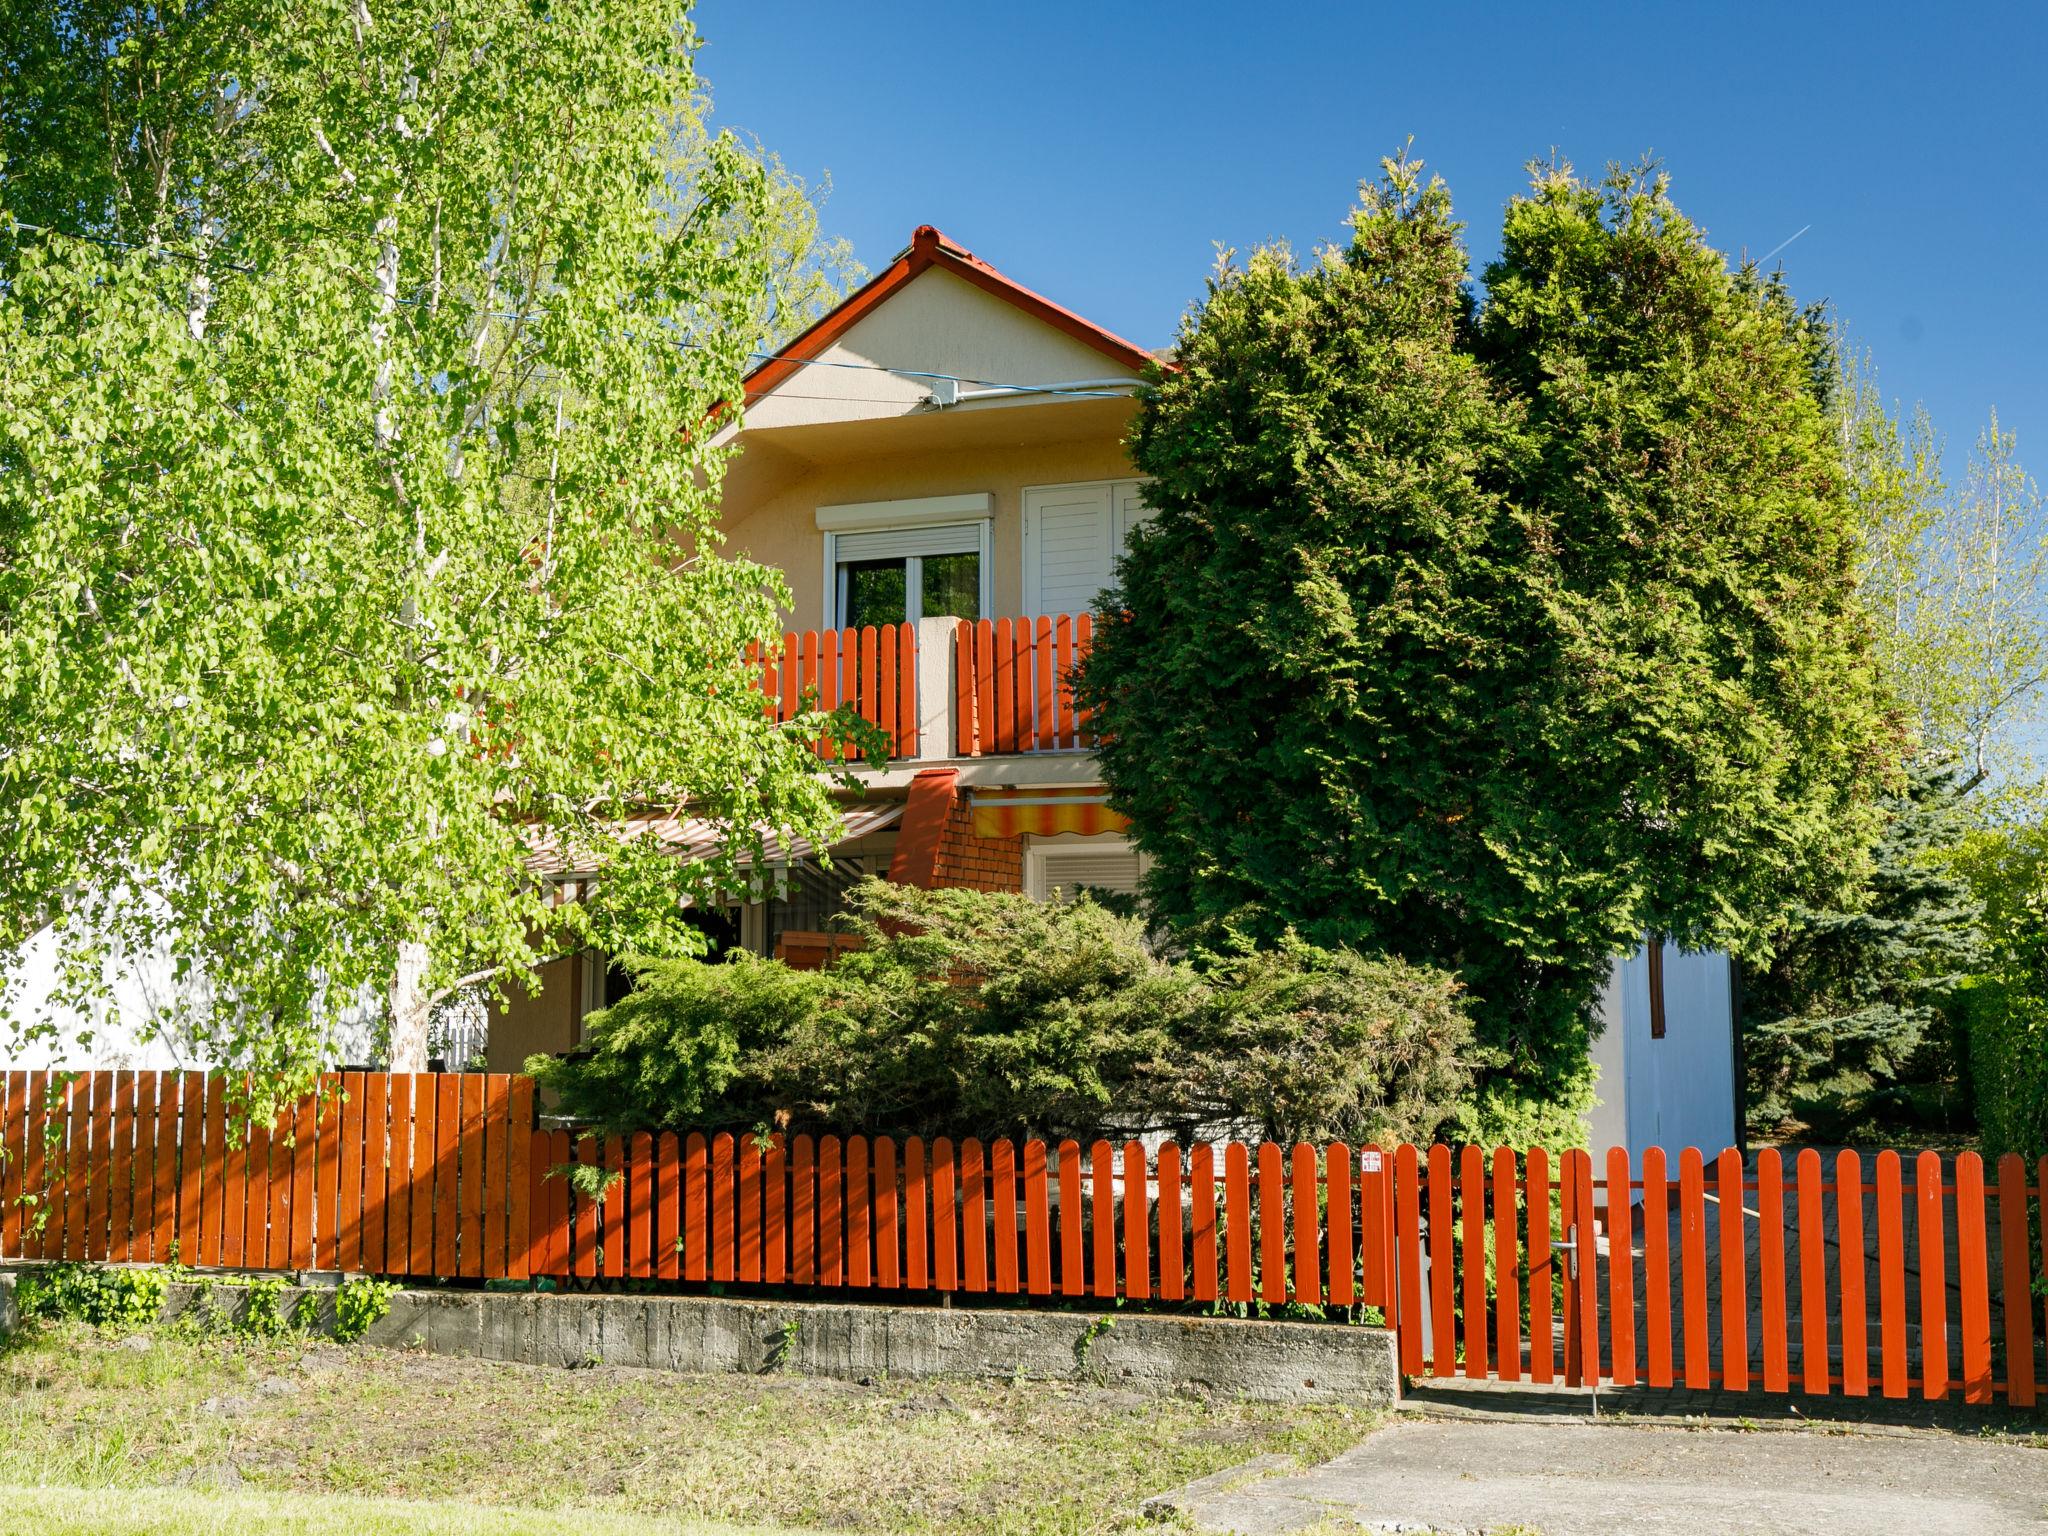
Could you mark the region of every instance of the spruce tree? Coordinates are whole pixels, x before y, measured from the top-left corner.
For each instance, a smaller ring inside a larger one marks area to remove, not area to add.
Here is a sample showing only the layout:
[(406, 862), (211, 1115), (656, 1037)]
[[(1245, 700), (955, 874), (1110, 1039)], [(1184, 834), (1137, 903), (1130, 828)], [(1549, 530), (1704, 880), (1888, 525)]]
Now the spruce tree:
[(1956, 769), (1926, 758), (1911, 765), (1907, 787), (1886, 802), (1887, 819), (1863, 897), (1849, 907), (1795, 908), (1771, 963), (1749, 978), (1744, 1023), (1751, 1123), (1766, 1131), (1793, 1117), (1833, 1141), (1912, 1115), (1913, 1100), (1942, 1085), (1921, 1081), (1928, 1067), (1951, 1061), (1945, 1004), (1981, 957), (1980, 902), (1948, 855), (1970, 830)]

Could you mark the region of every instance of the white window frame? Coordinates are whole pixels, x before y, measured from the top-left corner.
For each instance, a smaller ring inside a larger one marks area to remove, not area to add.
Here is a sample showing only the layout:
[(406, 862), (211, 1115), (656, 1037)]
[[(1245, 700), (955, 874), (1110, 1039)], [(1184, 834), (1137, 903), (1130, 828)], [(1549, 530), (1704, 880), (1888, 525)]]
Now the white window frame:
[[(824, 541), (821, 612), (823, 629), (843, 628), (844, 610), (838, 542), (841, 534), (910, 531), (920, 528), (975, 526), (977, 539), (978, 606), (981, 618), (993, 616), (993, 496), (989, 492), (972, 493), (818, 507), (814, 516)], [(914, 621), (922, 611), (922, 557), (906, 554), (906, 622)]]

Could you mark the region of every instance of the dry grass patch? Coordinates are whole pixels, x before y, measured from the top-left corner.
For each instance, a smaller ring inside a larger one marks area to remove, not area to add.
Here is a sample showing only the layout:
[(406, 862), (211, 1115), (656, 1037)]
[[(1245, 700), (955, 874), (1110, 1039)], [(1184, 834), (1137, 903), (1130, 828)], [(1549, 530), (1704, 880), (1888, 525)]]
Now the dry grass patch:
[(571, 1371), (326, 1345), (184, 1340), (156, 1333), (146, 1351), (83, 1328), (58, 1328), (19, 1343), (0, 1360), (0, 1462), (10, 1483), (103, 1487), (227, 1484), (240, 1493), (345, 1494), (786, 1527), (876, 1532), (1081, 1533), (1121, 1529), (1143, 1497), (1269, 1452), (1317, 1463), (1358, 1439), (1375, 1421), (1366, 1411), (1152, 1398), (1110, 1389), (1046, 1383), (880, 1382), (866, 1385), (792, 1376), (689, 1376), (608, 1368)]

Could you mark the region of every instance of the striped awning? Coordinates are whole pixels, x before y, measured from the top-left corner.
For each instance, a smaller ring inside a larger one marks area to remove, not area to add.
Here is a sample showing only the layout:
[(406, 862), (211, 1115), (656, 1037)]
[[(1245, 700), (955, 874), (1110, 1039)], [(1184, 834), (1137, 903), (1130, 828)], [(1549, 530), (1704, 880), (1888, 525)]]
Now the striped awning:
[(1107, 806), (1107, 792), (1099, 787), (1078, 788), (1005, 788), (972, 790), (971, 803), (975, 836), (987, 838), (1005, 838), (1027, 833), (1042, 836), (1070, 833), (1092, 835), (1127, 831), (1128, 818)]
[[(664, 850), (690, 863), (714, 857), (723, 847), (723, 830), (713, 822), (694, 818), (649, 814), (625, 819), (616, 833), (623, 841), (653, 836)], [(582, 893), (582, 884), (598, 872), (594, 861), (563, 849), (551, 838), (526, 859), (529, 871), (556, 886), (561, 899), (577, 900)], [(823, 845), (827, 849), (839, 847), (896, 824), (904, 812), (903, 801), (884, 801), (845, 808), (839, 833)], [(803, 838), (784, 840), (766, 827), (762, 828), (762, 855), (770, 865), (786, 864), (817, 855), (819, 846)], [(751, 867), (754, 857), (749, 849), (737, 861), (741, 868)]]

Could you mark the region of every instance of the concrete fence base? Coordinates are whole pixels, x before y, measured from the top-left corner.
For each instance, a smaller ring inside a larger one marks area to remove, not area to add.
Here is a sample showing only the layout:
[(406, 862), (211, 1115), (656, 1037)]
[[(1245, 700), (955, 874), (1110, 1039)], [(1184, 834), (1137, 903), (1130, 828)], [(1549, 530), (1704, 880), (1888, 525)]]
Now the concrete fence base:
[[(569, 1367), (599, 1364), (687, 1372), (767, 1372), (777, 1370), (850, 1379), (931, 1377), (1097, 1381), (1152, 1393), (1200, 1392), (1272, 1402), (1346, 1401), (1374, 1408), (1398, 1401), (1399, 1385), (1393, 1335), (1377, 1328), (1154, 1315), (924, 1307), (632, 1295), (410, 1290), (394, 1294), (388, 1314), (371, 1326), (362, 1342), (390, 1348), (419, 1348), (441, 1355)], [(233, 1319), (247, 1304), (247, 1291), (239, 1286), (172, 1285), (163, 1313), (167, 1320), (196, 1306), (212, 1306)], [(291, 1287), (275, 1300), (279, 1317), (292, 1318), (301, 1296), (315, 1297), (313, 1327), (323, 1333), (333, 1326), (332, 1286)]]

